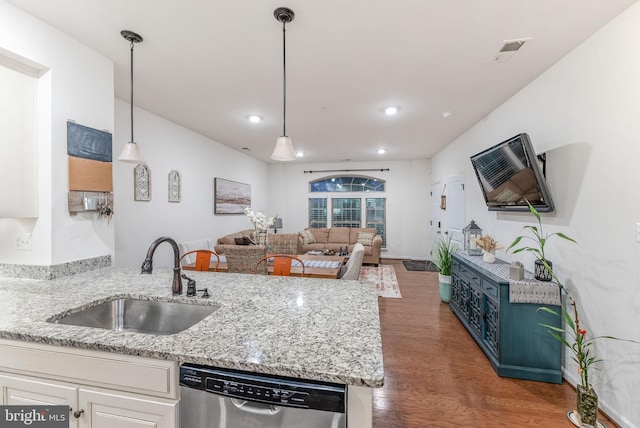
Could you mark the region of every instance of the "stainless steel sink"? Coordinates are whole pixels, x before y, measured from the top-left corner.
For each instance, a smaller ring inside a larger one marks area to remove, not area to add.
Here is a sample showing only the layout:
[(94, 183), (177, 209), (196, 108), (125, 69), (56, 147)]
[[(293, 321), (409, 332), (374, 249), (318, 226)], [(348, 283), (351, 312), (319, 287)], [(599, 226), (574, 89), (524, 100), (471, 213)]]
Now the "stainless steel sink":
[(121, 298), (105, 302), (51, 321), (54, 323), (107, 329), (117, 331), (126, 331), (150, 334), (167, 335), (178, 333), (189, 328), (202, 320), (219, 308), (219, 306), (204, 305), (125, 298)]

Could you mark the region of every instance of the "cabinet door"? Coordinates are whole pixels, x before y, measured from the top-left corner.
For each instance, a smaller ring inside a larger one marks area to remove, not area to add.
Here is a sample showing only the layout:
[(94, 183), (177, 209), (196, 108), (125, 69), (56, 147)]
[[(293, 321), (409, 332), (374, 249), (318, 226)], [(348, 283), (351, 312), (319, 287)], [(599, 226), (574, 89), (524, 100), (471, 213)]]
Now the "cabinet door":
[(158, 428), (177, 428), (177, 400), (173, 400), (154, 398), (147, 398), (130, 394), (80, 387), (79, 393), (79, 403), (84, 412), (80, 419), (80, 428), (147, 428), (151, 427)]
[(476, 337), (480, 337), (480, 333), (482, 328), (482, 314), (481, 310), (482, 294), (476, 286), (470, 286), (469, 289), (470, 296), (469, 301), (469, 323), (472, 329), (472, 334), (476, 334)]
[[(77, 397), (77, 387), (52, 381), (29, 378), (18, 375), (10, 375), (0, 374), (0, 388), (2, 391), (2, 404), (7, 405), (37, 406), (56, 405), (68, 405), (72, 411), (76, 409)], [(69, 426), (73, 428), (77, 427), (77, 420), (71, 416), (71, 411), (69, 415), (70, 422)]]
[(499, 313), (497, 304), (490, 299), (487, 295), (483, 295), (483, 341), (489, 350), (493, 353), (495, 357), (499, 357)]

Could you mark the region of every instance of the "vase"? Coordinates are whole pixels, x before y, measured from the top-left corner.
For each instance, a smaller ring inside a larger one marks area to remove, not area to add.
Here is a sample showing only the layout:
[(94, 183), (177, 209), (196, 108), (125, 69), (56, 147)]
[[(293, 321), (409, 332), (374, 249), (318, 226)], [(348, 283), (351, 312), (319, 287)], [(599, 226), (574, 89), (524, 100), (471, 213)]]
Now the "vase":
[(595, 428), (597, 425), (598, 397), (591, 384), (587, 390), (580, 385), (577, 385), (577, 410), (579, 417), (580, 427), (589, 428)]
[(494, 263), (496, 259), (495, 256), (495, 254), (491, 252), (484, 252), (483, 257), (483, 261), (486, 263)]
[[(542, 260), (538, 259), (535, 262), (534, 271), (534, 275), (535, 279), (542, 281), (552, 281), (552, 276), (551, 271), (547, 269)], [(552, 267), (552, 262), (548, 260), (545, 260), (551, 270)]]
[(254, 233), (254, 244), (258, 246), (263, 246), (267, 247), (268, 245), (268, 231), (261, 231), (255, 230)]
[(451, 283), (452, 279), (450, 275), (446, 275), (438, 274), (439, 284), (439, 290), (441, 301), (445, 303), (450, 303), (452, 298), (452, 287)]

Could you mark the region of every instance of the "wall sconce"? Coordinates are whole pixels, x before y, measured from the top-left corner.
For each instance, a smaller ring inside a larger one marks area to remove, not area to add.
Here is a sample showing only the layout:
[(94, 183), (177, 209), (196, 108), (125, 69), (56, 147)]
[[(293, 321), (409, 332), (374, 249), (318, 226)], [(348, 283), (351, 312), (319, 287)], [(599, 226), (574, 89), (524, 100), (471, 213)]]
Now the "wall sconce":
[(276, 217), (273, 225), (274, 233), (277, 233), (277, 229), (279, 229), (283, 228), (283, 225), (282, 218), (278, 217)]

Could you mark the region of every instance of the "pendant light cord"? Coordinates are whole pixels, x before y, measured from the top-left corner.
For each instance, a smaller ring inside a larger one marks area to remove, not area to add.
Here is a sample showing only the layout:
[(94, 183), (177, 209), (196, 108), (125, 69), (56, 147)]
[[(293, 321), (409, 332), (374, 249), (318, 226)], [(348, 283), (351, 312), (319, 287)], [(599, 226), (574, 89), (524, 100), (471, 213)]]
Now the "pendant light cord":
[(134, 43), (132, 40), (130, 43), (130, 107), (131, 129), (131, 143), (134, 143), (134, 129), (133, 108), (134, 101), (133, 96), (133, 59)]
[(286, 36), (285, 21), (283, 21), (283, 137), (286, 137)]

